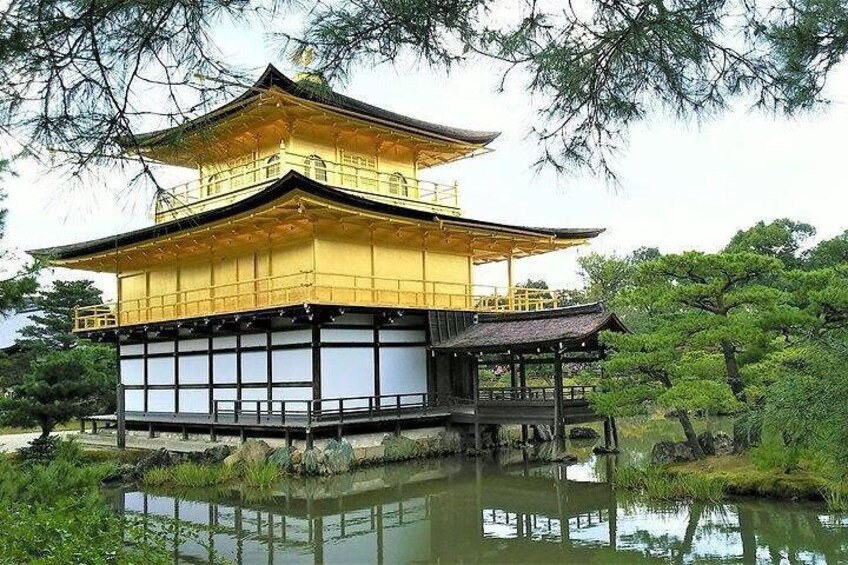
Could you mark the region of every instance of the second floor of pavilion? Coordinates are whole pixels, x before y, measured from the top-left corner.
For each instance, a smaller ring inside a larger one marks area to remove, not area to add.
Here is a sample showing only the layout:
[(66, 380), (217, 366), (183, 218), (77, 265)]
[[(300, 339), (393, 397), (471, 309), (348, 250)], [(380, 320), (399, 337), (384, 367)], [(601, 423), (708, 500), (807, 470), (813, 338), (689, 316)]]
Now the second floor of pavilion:
[(370, 105), (333, 91), (310, 74), (293, 81), (270, 64), (259, 79), (240, 96), (211, 112), (172, 128), (135, 136), (133, 140), (121, 140), (127, 151), (160, 163), (194, 170), (195, 179), (159, 192), (155, 207), (155, 222), (161, 223), (222, 207), (258, 192), (291, 170), (314, 180), (366, 198), (449, 216), (460, 216), (459, 189), (456, 182), (445, 184), (427, 181), (419, 175), (424, 169), (484, 152), (498, 134), (493, 132), (466, 130), (423, 121)]
[[(57, 265), (77, 269), (117, 274), (117, 303), (79, 310), (76, 328), (81, 331), (255, 311), (300, 304), (320, 304), (430, 310), (503, 311), (538, 310), (558, 307), (556, 293), (516, 287), (513, 277), (513, 260), (579, 245), (600, 234), (601, 229), (558, 229), (515, 226), (435, 214), (352, 195), (291, 171), (255, 194), (233, 203), (183, 218), (103, 239), (30, 252)], [(477, 285), (474, 272), (477, 265), (505, 261), (507, 268), (504, 283), (496, 286)]]

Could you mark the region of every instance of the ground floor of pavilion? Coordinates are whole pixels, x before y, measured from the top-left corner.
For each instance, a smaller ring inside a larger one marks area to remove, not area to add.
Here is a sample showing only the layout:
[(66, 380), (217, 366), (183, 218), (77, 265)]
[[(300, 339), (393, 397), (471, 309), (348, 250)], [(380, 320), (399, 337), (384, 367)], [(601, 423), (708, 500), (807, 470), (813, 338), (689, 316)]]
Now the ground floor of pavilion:
[[(586, 384), (565, 385), (568, 367), (598, 361), (603, 354), (597, 336), (603, 330), (626, 331), (618, 318), (597, 304), (534, 312), (485, 314), (456, 311), (395, 310), (302, 305), (292, 308), (91, 332), (90, 337), (118, 343), (120, 374), (117, 414), (91, 418), (92, 426), (117, 425), (120, 444), (127, 428), (188, 433), (231, 434), (305, 439), (309, 446), (314, 438), (443, 425), (465, 426), (473, 433), (479, 448), (482, 427), (511, 424), (551, 426), (555, 439), (562, 439), (564, 425), (605, 419), (592, 411), (588, 398), (594, 386)], [(536, 377), (539, 367), (546, 367), (544, 379)]]

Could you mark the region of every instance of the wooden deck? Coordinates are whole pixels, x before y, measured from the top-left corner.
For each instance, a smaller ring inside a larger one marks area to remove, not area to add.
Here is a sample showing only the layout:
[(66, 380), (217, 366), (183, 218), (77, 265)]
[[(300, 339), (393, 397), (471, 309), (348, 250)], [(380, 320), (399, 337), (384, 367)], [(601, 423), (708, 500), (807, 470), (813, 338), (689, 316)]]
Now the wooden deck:
[[(552, 387), (481, 388), (472, 399), (425, 393), (309, 400), (269, 401), (265, 400), (215, 400), (213, 414), (191, 413), (125, 412), (125, 425), (132, 428), (148, 429), (152, 437), (156, 430), (180, 430), (186, 438), (189, 432), (208, 432), (214, 441), (217, 433), (284, 435), (289, 441), (292, 436), (304, 438), (310, 446), (314, 436), (341, 436), (355, 431), (374, 430), (399, 432), (403, 428), (456, 424), (475, 425), (475, 434), (480, 425), (550, 425), (556, 419), (556, 390)], [(562, 389), (561, 418), (564, 424), (575, 424), (605, 419), (592, 410), (588, 399), (595, 387), (575, 386)], [(86, 418), (96, 433), (98, 425), (118, 425), (118, 415), (101, 415)]]

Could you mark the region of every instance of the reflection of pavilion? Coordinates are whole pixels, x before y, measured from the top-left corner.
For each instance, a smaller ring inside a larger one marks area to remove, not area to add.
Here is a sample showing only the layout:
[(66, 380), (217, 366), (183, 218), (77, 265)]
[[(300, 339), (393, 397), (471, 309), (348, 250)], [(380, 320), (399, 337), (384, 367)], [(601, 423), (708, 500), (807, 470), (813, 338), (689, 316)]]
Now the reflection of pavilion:
[(152, 528), (163, 520), (177, 519), (208, 531), (202, 542), (184, 542), (174, 549), (179, 562), (206, 562), (214, 553), (225, 558), (230, 557), (237, 563), (350, 562), (394, 563), (416, 561), (474, 559), (478, 553), (502, 552), (501, 545), (545, 542), (549, 549), (537, 548), (541, 561), (555, 558), (568, 541), (568, 531), (604, 524), (609, 533), (600, 543), (607, 546), (615, 539), (615, 507), (611, 489), (606, 484), (570, 482), (559, 467), (526, 465), (514, 475), (484, 473), (482, 460), (476, 473), (461, 465), (439, 464), (440, 469), (394, 478), (382, 468), (356, 473), (343, 494), (295, 492), (277, 493), (273, 498), (252, 504), (227, 499), (214, 502), (139, 492), (117, 493), (117, 502), (126, 512), (147, 517)]
[(175, 563), (206, 563), (214, 553), (237, 564), (276, 563), (544, 562), (654, 562), (659, 559), (682, 563), (705, 559), (754, 561), (843, 562), (848, 555), (841, 543), (843, 532), (825, 527), (813, 509), (803, 507), (784, 515), (774, 513), (774, 506), (749, 503), (712, 506), (695, 504), (649, 508), (639, 504), (619, 505), (609, 484), (572, 481), (565, 466), (529, 465), (497, 469), (481, 461), (468, 465), (452, 460), (410, 466), (368, 469), (330, 482), (344, 488), (300, 481), (266, 500), (253, 503), (218, 497), (211, 502), (186, 496), (180, 499), (141, 492), (118, 493), (116, 503), (130, 513), (144, 515), (152, 533), (174, 518), (203, 530), (199, 540), (174, 544)]

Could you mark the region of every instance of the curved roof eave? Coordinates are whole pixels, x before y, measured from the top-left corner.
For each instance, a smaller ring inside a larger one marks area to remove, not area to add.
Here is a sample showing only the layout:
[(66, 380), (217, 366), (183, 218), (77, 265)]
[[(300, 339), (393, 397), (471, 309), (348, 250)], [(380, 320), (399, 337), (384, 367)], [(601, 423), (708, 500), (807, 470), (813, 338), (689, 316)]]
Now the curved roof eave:
[(231, 101), (212, 111), (178, 126), (136, 135), (134, 144), (128, 143), (126, 139), (119, 139), (118, 143), (125, 148), (132, 148), (136, 145), (141, 146), (153, 146), (166, 141), (172, 136), (184, 134), (205, 125), (209, 125), (233, 113), (259, 95), (261, 91), (276, 87), (289, 94), (303, 100), (326, 106), (333, 110), (343, 113), (353, 114), (357, 117), (401, 129), (410, 133), (421, 135), (445, 141), (484, 146), (490, 143), (499, 136), (501, 132), (479, 131), (453, 127), (420, 120), (381, 108), (355, 99), (328, 89), (324, 93), (319, 89), (302, 85), (286, 76), (270, 63), (258, 80), (246, 91)]
[(68, 245), (37, 249), (28, 251), (29, 255), (57, 260), (71, 260), (97, 254), (207, 225), (260, 207), (276, 200), (297, 189), (312, 195), (356, 208), (416, 220), (444, 223), (461, 227), (476, 228), (509, 233), (519, 233), (532, 236), (572, 240), (592, 238), (603, 232), (604, 228), (590, 229), (564, 229), (536, 228), (457, 218), (444, 219), (432, 212), (412, 209), (381, 202), (350, 194), (343, 191), (317, 182), (294, 171), (289, 171), (286, 175), (255, 194), (222, 207), (205, 211), (195, 215), (103, 238)]

